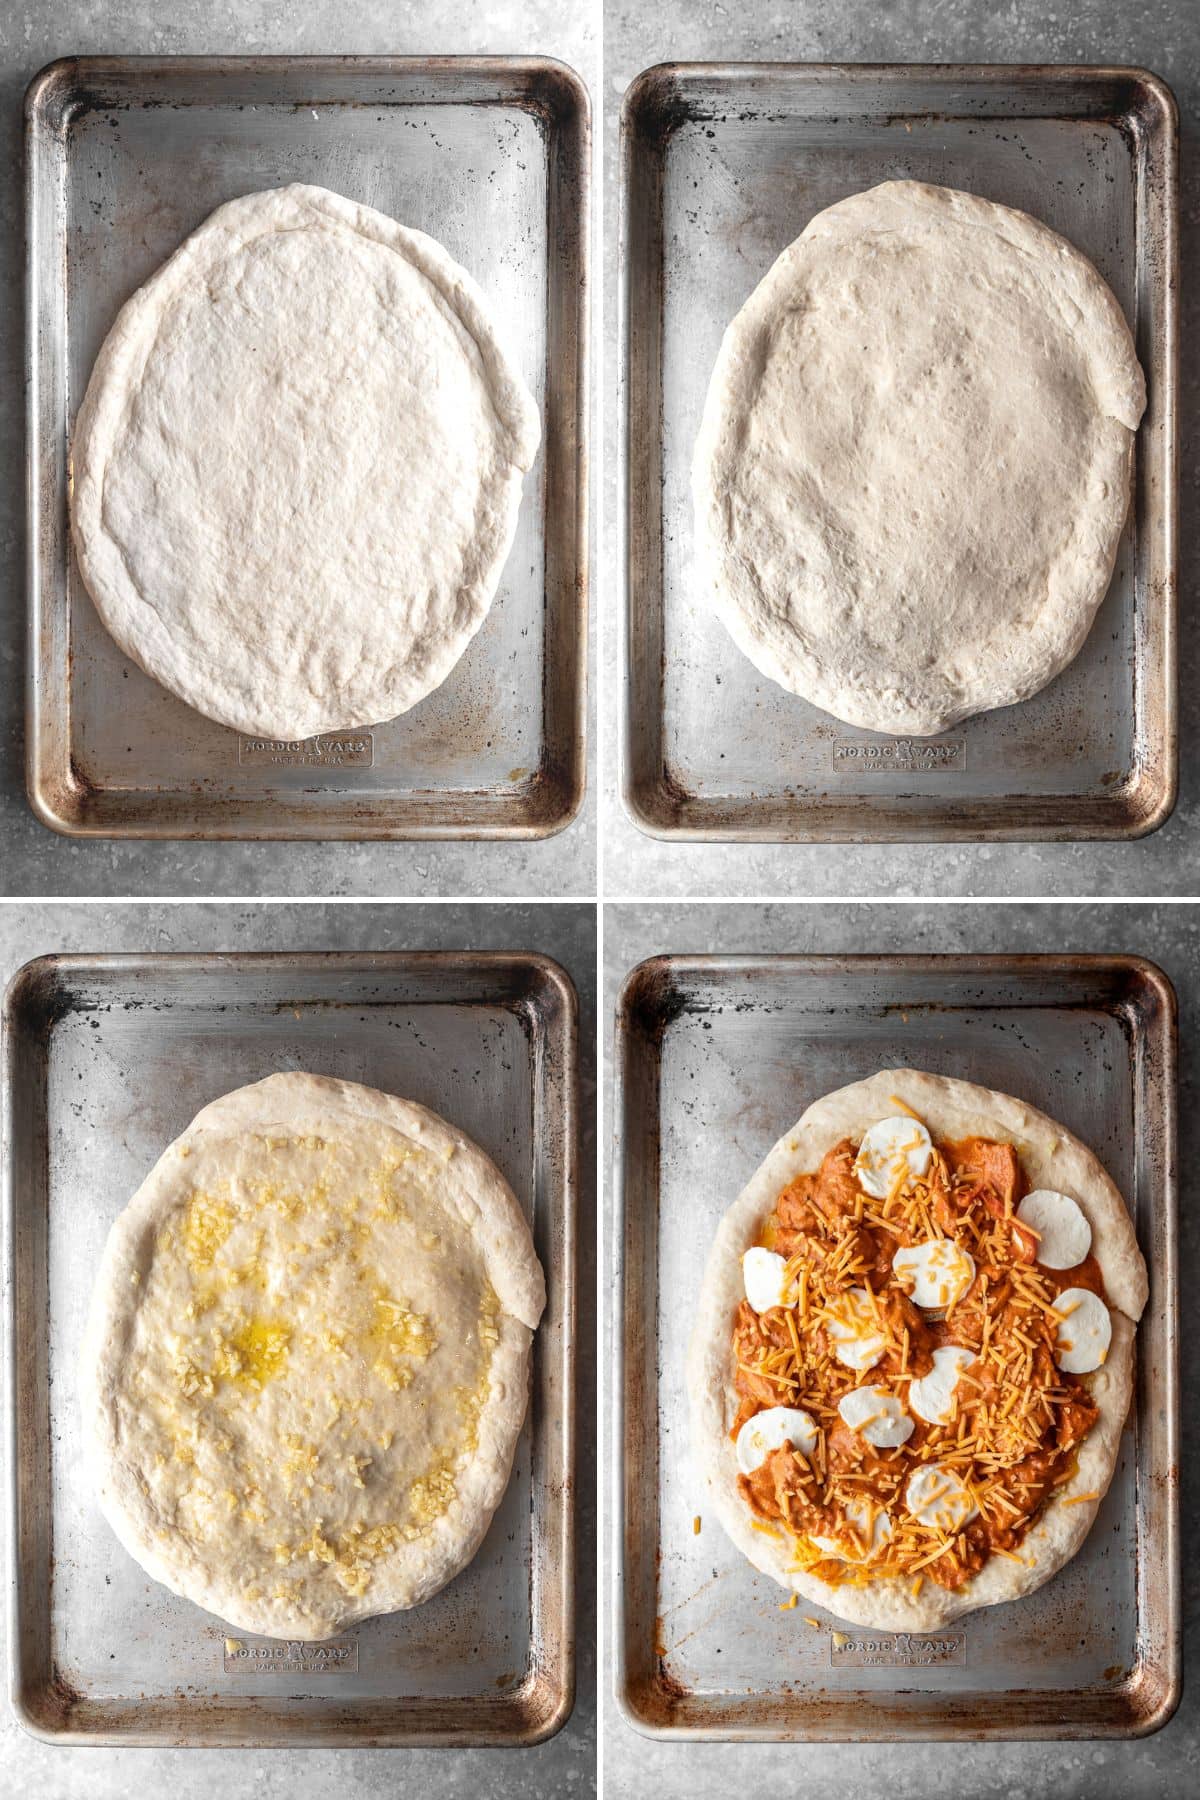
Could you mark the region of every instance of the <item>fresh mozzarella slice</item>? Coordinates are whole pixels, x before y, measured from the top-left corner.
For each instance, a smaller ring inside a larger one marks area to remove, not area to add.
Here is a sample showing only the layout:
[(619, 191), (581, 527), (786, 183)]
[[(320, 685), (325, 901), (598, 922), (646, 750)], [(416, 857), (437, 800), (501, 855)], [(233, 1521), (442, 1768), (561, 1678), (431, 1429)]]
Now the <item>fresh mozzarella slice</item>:
[(913, 1432), (914, 1425), (897, 1398), (879, 1385), (869, 1385), (852, 1390), (844, 1395), (838, 1404), (839, 1413), (846, 1424), (859, 1432), (868, 1443), (877, 1448), (892, 1448), (903, 1444)]
[(858, 1372), (871, 1368), (884, 1354), (887, 1340), (880, 1327), (877, 1315), (865, 1288), (857, 1287), (849, 1290), (831, 1303), (826, 1316), (826, 1327), (835, 1358), (844, 1366)]
[(743, 1278), (746, 1297), (752, 1308), (759, 1314), (785, 1303), (785, 1260), (781, 1255), (761, 1247), (753, 1247), (743, 1255)]
[(1091, 1248), (1092, 1234), (1090, 1224), (1076, 1201), (1068, 1195), (1050, 1190), (1035, 1190), (1026, 1196), (1017, 1209), (1016, 1218), (1037, 1236), (1036, 1261), (1046, 1267), (1055, 1270), (1073, 1268), (1083, 1262)]
[(975, 1278), (975, 1265), (971, 1256), (951, 1239), (939, 1238), (898, 1249), (893, 1258), (893, 1271), (913, 1302), (920, 1308), (933, 1311), (943, 1311), (953, 1306), (966, 1292)]
[(736, 1439), (735, 1453), (738, 1466), (743, 1474), (750, 1475), (760, 1467), (770, 1453), (784, 1444), (789, 1444), (803, 1456), (809, 1456), (816, 1447), (818, 1432), (812, 1417), (803, 1410), (784, 1407), (773, 1407), (754, 1414), (741, 1428)]
[(845, 1561), (862, 1562), (875, 1554), (891, 1537), (893, 1528), (889, 1514), (881, 1509), (874, 1509), (867, 1500), (848, 1501), (845, 1507), (846, 1516), (858, 1534), (858, 1543), (848, 1536), (843, 1541), (820, 1535), (813, 1535), (809, 1541), (828, 1555), (841, 1557)]
[(943, 1426), (951, 1420), (953, 1409), (953, 1399), (961, 1371), (975, 1361), (975, 1353), (959, 1346), (947, 1346), (933, 1350), (933, 1368), (924, 1376), (911, 1381), (908, 1392), (908, 1403), (910, 1410), (929, 1423)]
[(927, 1173), (932, 1154), (932, 1143), (929, 1132), (920, 1121), (904, 1115), (882, 1119), (871, 1126), (862, 1139), (854, 1166), (856, 1176), (866, 1193), (879, 1200), (887, 1197), (900, 1174), (915, 1178)]
[(1112, 1337), (1112, 1320), (1105, 1303), (1089, 1289), (1077, 1287), (1065, 1290), (1056, 1297), (1053, 1308), (1062, 1316), (1056, 1330), (1054, 1355), (1058, 1367), (1067, 1373), (1082, 1374), (1097, 1370), (1106, 1360)]
[(956, 1473), (945, 1465), (932, 1463), (916, 1469), (910, 1477), (905, 1491), (905, 1503), (911, 1515), (923, 1524), (947, 1532), (958, 1531), (978, 1515), (978, 1509), (972, 1500), (969, 1492)]

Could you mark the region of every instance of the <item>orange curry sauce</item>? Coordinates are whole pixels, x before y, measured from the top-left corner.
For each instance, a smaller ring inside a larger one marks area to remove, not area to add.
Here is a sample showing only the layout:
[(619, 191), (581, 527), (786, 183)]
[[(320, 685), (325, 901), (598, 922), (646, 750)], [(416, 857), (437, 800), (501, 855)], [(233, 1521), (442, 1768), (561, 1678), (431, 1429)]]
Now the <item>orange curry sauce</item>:
[[(1055, 1488), (1073, 1475), (1078, 1446), (1098, 1415), (1084, 1381), (1059, 1370), (1054, 1362), (1055, 1297), (1069, 1287), (1087, 1287), (1106, 1298), (1094, 1257), (1067, 1271), (1037, 1266), (1036, 1240), (1012, 1215), (1027, 1190), (1016, 1151), (1009, 1144), (972, 1138), (937, 1144), (928, 1173), (878, 1201), (865, 1194), (854, 1174), (857, 1146), (847, 1139), (828, 1152), (815, 1174), (798, 1176), (780, 1195), (760, 1241), (786, 1258), (797, 1304), (757, 1314), (744, 1298), (737, 1311), (733, 1339), (739, 1405), (732, 1436), (758, 1411), (775, 1406), (802, 1408), (812, 1416), (820, 1435), (809, 1458), (784, 1443), (738, 1486), (758, 1518), (794, 1540), (794, 1566), (834, 1583), (903, 1577), (916, 1593), (925, 1577), (953, 1590), (979, 1571), (993, 1553), (1022, 1563), (1021, 1540)], [(948, 1424), (932, 1425), (914, 1416), (915, 1431), (900, 1448), (876, 1449), (840, 1418), (837, 1401), (857, 1386), (879, 1385), (905, 1403), (908, 1381), (931, 1370), (933, 1350), (952, 1343), (977, 1352), (959, 1379)], [(914, 1305), (892, 1272), (896, 1249), (939, 1236), (953, 1238), (976, 1262), (975, 1280), (944, 1319), (935, 1322)], [(821, 1318), (824, 1307), (854, 1286), (871, 1289), (887, 1340), (887, 1350), (871, 1368), (857, 1373), (836, 1361)], [(980, 1515), (956, 1531), (921, 1524), (904, 1508), (905, 1487), (913, 1470), (926, 1463), (947, 1464), (966, 1485)], [(887, 1511), (893, 1534), (873, 1552), (845, 1513), (847, 1501), (858, 1514)], [(848, 1543), (848, 1557), (832, 1557), (809, 1542), (812, 1533)]]

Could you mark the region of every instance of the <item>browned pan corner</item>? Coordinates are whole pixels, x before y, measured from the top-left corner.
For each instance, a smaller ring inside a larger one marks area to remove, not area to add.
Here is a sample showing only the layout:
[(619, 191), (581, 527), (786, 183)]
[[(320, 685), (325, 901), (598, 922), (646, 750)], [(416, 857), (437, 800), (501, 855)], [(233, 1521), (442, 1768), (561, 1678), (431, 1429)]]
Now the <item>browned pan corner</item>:
[(694, 115), (692, 107), (680, 89), (680, 64), (662, 63), (647, 68), (638, 74), (625, 91), (621, 112), (622, 131), (640, 147), (660, 152), (675, 129)]
[(558, 59), (537, 57), (529, 60), (524, 66), (526, 73), (525, 87), (530, 100), (550, 128), (570, 130), (581, 149), (585, 144), (591, 118), (590, 99), (586, 85), (576, 70)]
[(73, 1734), (75, 1715), (83, 1698), (56, 1669), (39, 1658), (36, 1662), (24, 1644), (20, 1644), (10, 1686), (10, 1701), (16, 1718), (25, 1731), (42, 1741), (50, 1743), (60, 1742)]
[(627, 975), (621, 990), (618, 1006), (620, 1029), (649, 1045), (658, 1046), (668, 1025), (687, 1004), (676, 975), (677, 960), (673, 955), (661, 954), (644, 960)]

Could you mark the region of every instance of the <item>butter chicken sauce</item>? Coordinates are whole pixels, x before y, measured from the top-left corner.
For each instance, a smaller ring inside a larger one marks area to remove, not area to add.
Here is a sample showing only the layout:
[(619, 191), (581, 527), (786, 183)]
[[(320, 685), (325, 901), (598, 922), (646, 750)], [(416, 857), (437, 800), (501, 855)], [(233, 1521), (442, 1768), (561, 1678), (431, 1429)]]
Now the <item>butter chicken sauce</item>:
[[(1037, 1239), (1012, 1216), (1027, 1188), (1014, 1147), (982, 1138), (936, 1143), (928, 1172), (878, 1201), (865, 1193), (854, 1173), (857, 1146), (847, 1139), (828, 1152), (815, 1174), (799, 1176), (781, 1193), (760, 1242), (785, 1258), (795, 1304), (756, 1313), (745, 1299), (737, 1310), (733, 1339), (739, 1407), (732, 1435), (760, 1410), (781, 1406), (805, 1409), (818, 1427), (817, 1446), (807, 1458), (785, 1442), (738, 1482), (745, 1499), (766, 1528), (783, 1529), (795, 1540), (795, 1565), (833, 1583), (903, 1577), (916, 1593), (926, 1576), (949, 1590), (963, 1585), (995, 1553), (1026, 1563), (1019, 1550), (1027, 1531), (1057, 1486), (1072, 1476), (1079, 1444), (1098, 1416), (1085, 1382), (1055, 1366), (1056, 1295), (1083, 1286), (1106, 1298), (1094, 1256), (1068, 1271), (1036, 1265)], [(910, 1381), (930, 1372), (934, 1350), (952, 1344), (976, 1353), (959, 1377), (948, 1422), (937, 1426), (915, 1416), (913, 1434), (899, 1448), (877, 1449), (841, 1419), (837, 1401), (856, 1387), (876, 1384), (905, 1404)], [(950, 1237), (975, 1260), (975, 1276), (966, 1292), (941, 1319), (917, 1308), (892, 1271), (898, 1247)], [(887, 1346), (867, 1369), (844, 1368), (832, 1353), (827, 1306), (854, 1287), (869, 1290)], [(958, 1530), (921, 1524), (905, 1507), (905, 1489), (914, 1470), (929, 1462), (949, 1467), (965, 1486), (979, 1514)], [(872, 1551), (873, 1524), (882, 1510), (891, 1535)], [(811, 1542), (812, 1535), (836, 1539), (845, 1552), (834, 1557)]]

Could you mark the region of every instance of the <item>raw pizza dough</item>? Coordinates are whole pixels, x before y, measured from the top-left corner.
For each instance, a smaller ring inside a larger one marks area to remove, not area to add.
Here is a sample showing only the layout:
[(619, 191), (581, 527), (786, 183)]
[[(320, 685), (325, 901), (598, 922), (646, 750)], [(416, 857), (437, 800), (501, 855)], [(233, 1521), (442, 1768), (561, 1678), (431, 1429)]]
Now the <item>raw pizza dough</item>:
[(208, 1105), (166, 1151), (113, 1226), (99, 1271), (81, 1361), (85, 1437), (101, 1507), (123, 1545), (154, 1578), (240, 1629), (276, 1637), (323, 1640), (356, 1620), (417, 1605), (445, 1586), (475, 1554), (504, 1491), (527, 1403), (531, 1341), (545, 1303), (544, 1279), (519, 1205), (493, 1163), (458, 1131), (420, 1106), (361, 1086), (291, 1072), (235, 1091)]
[(942, 187), (898, 180), (853, 196), (819, 213), (774, 264), (726, 331), (711, 380), (693, 462), (698, 570), (736, 644), (764, 674), (852, 726), (892, 733), (934, 735), (972, 714), (1027, 699), (1077, 656), (1109, 584), (1129, 500), (1134, 435), (1145, 405), (1144, 380), (1121, 308), (1093, 266), (1065, 240), (1026, 214)]
[(498, 343), (485, 296), (434, 239), (322, 188), (299, 184), (243, 197), (219, 208), (122, 309), (98, 356), (76, 424), (72, 460), (72, 526), (80, 571), (105, 624), (123, 651), (170, 691), (207, 716), (245, 733), (288, 739), (375, 724), (409, 709), (444, 681), (484, 619), (513, 540), (524, 473), (534, 461), (540, 430), (535, 403)]
[[(820, 1098), (777, 1144), (722, 1219), (706, 1268), (686, 1365), (693, 1458), (727, 1534), (753, 1565), (786, 1587), (848, 1622), (881, 1630), (932, 1632), (965, 1613), (1018, 1598), (1043, 1585), (1074, 1556), (1089, 1531), (1114, 1472), (1132, 1393), (1134, 1334), (1148, 1295), (1147, 1271), (1121, 1194), (1094, 1155), (1060, 1125), (1021, 1100), (967, 1082), (907, 1069), (885, 1071)], [(981, 1135), (1016, 1146), (1028, 1185), (1069, 1193), (1079, 1204), (1092, 1227), (1092, 1246), (1107, 1292), (1114, 1333), (1106, 1363), (1083, 1379), (1100, 1412), (1079, 1451), (1077, 1468), (1021, 1540), (1032, 1569), (993, 1555), (975, 1577), (953, 1593), (927, 1581), (915, 1598), (903, 1580), (881, 1579), (859, 1586), (829, 1584), (812, 1574), (791, 1570), (792, 1553), (781, 1537), (754, 1529), (751, 1511), (738, 1489), (734, 1445), (729, 1435), (738, 1407), (731, 1363), (731, 1328), (742, 1293), (741, 1254), (755, 1242), (781, 1191), (797, 1175), (815, 1170), (826, 1152), (846, 1137), (858, 1142), (872, 1122), (895, 1114), (894, 1095), (918, 1114), (937, 1142)], [(1064, 1505), (1073, 1496), (1093, 1492), (1100, 1498)]]

